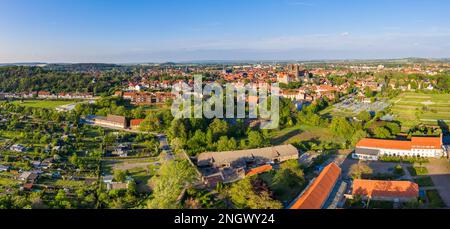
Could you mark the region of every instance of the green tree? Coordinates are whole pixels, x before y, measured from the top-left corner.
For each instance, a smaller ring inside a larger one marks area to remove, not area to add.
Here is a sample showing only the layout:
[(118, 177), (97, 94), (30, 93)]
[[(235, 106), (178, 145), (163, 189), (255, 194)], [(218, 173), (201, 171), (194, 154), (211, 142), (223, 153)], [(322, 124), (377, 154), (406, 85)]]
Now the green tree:
[(158, 174), (152, 178), (155, 185), (153, 189), (153, 198), (149, 200), (147, 204), (148, 208), (153, 209), (174, 209), (180, 207), (179, 203), (177, 203), (177, 199), (180, 195), (183, 189), (188, 185), (195, 181), (197, 177), (195, 170), (190, 163), (186, 160), (179, 161), (173, 160), (163, 164), (158, 172)]

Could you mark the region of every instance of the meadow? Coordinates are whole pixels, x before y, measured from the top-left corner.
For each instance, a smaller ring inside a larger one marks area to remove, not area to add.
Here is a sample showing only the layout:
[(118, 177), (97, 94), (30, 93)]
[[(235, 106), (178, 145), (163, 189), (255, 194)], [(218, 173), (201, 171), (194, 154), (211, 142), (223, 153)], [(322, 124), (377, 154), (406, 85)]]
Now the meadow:
[(428, 124), (437, 125), (439, 120), (441, 120), (449, 124), (450, 124), (450, 94), (430, 94), (411, 92), (406, 92), (408, 93), (403, 93), (396, 97), (390, 100), (391, 106), (391, 111), (395, 116), (396, 119), (401, 122), (403, 127), (410, 127), (422, 123)]
[(64, 105), (72, 104), (73, 103), (77, 101), (71, 100), (27, 100), (19, 101), (21, 100), (16, 100), (11, 102), (13, 104), (25, 107), (40, 108), (50, 109), (54, 109), (57, 107)]

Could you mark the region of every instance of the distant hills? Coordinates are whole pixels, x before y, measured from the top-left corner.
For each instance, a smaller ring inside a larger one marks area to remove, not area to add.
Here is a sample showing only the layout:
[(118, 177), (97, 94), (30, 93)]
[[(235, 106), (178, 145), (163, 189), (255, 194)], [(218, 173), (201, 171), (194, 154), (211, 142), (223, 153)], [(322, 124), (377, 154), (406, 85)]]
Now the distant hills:
[(450, 58), (430, 58), (410, 57), (408, 58), (386, 59), (332, 59), (310, 60), (208, 60), (188, 61), (174, 62), (154, 63), (150, 62), (146, 63), (145, 62), (139, 63), (118, 63), (114, 64), (102, 63), (54, 63), (34, 62), (12, 63), (0, 63), (0, 66), (39, 66), (54, 70), (69, 70), (76, 71), (81, 69), (85, 70), (91, 68), (97, 70), (106, 70), (114, 68), (139, 65), (146, 66), (156, 65), (163, 66), (171, 66), (191, 64), (204, 64), (208, 65), (223, 64), (231, 65), (232, 64), (269, 64), (276, 63), (280, 64), (287, 63), (368, 63), (372, 64), (377, 63), (397, 63), (401, 64), (416, 63), (445, 62), (450, 62)]

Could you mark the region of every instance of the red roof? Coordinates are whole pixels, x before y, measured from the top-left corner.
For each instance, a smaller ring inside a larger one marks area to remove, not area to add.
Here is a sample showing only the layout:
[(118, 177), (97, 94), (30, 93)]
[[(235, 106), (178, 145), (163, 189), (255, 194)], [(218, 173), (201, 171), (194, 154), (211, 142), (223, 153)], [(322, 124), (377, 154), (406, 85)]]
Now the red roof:
[(408, 181), (395, 181), (373, 180), (369, 180), (355, 179), (353, 182), (352, 195), (358, 195), (365, 196), (370, 198), (377, 197), (405, 198), (413, 198), (418, 197), (419, 193), (419, 188), (418, 184)]
[(133, 126), (138, 126), (145, 120), (143, 119), (133, 119), (130, 121), (130, 125)]
[(356, 147), (371, 148), (396, 149), (405, 150), (411, 150), (412, 148), (431, 149), (442, 149), (442, 141), (440, 137), (412, 137), (411, 141), (394, 140), (378, 139), (373, 139), (365, 138), (361, 140), (357, 143)]
[(412, 148), (433, 149), (441, 149), (442, 147), (442, 141), (441, 137), (412, 137), (411, 141), (412, 143), (411, 144)]
[(323, 169), (319, 175), (301, 195), (291, 206), (290, 209), (321, 209), (323, 205), (326, 201), (333, 188), (341, 174), (341, 168), (334, 163), (331, 163)]
[(392, 140), (380, 139), (374, 139), (364, 138), (357, 143), (356, 147), (376, 148), (393, 149), (410, 150), (411, 148), (411, 142), (409, 141)]
[(266, 172), (270, 171), (271, 169), (272, 171), (272, 166), (270, 165), (262, 165), (264, 166), (260, 166), (255, 168), (250, 169), (246, 174), (246, 176), (251, 176)]

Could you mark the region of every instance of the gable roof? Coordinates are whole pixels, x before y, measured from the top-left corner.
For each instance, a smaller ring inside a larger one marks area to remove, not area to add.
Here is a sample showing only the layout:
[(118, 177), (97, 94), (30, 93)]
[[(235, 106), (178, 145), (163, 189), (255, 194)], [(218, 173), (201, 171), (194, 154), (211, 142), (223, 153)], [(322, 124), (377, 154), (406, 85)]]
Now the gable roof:
[(111, 122), (120, 123), (126, 123), (126, 118), (123, 116), (112, 115), (108, 114), (107, 116), (107, 120)]
[(355, 195), (367, 196), (367, 197), (371, 198), (375, 197), (410, 198), (418, 197), (419, 193), (419, 188), (418, 184), (408, 181), (393, 181), (375, 180), (371, 180), (355, 179), (353, 182), (352, 194)]
[(412, 149), (413, 148), (432, 149), (441, 149), (442, 147), (442, 141), (441, 137), (412, 137), (411, 142)]
[(441, 149), (442, 145), (442, 141), (441, 137), (412, 137), (410, 141), (397, 140), (383, 139), (375, 139), (365, 138), (361, 140), (357, 143), (356, 147), (367, 148), (372, 148), (393, 149), (405, 150), (418, 149), (416, 148), (423, 149)]
[(246, 174), (246, 176), (250, 176), (255, 175), (262, 173), (267, 172), (271, 170), (272, 170), (272, 166), (270, 165), (262, 165), (264, 166), (260, 166), (255, 168), (250, 169)]
[(134, 119), (130, 120), (130, 125), (133, 126), (137, 126), (141, 124), (144, 120), (145, 119)]
[(197, 165), (201, 166), (210, 164), (212, 162), (219, 164), (232, 163), (238, 160), (245, 158), (263, 158), (267, 160), (272, 160), (273, 158), (298, 155), (298, 150), (292, 145), (281, 145), (277, 146), (255, 149), (241, 150), (234, 151), (216, 152), (208, 152), (202, 153), (198, 156), (198, 160)]
[(326, 201), (333, 189), (338, 179), (341, 174), (341, 168), (337, 165), (335, 163), (331, 163), (322, 170), (318, 177), (313, 180), (313, 181), (307, 188), (295, 201), (290, 207), (290, 209), (321, 209), (323, 205)]
[(411, 148), (411, 141), (392, 140), (380, 139), (376, 139), (364, 138), (357, 143), (356, 147), (371, 148), (395, 149), (404, 150), (410, 150)]

